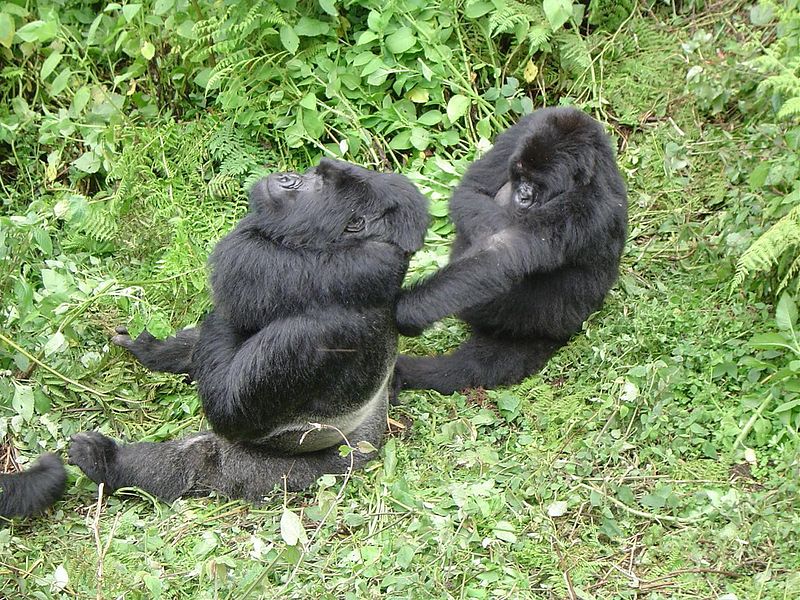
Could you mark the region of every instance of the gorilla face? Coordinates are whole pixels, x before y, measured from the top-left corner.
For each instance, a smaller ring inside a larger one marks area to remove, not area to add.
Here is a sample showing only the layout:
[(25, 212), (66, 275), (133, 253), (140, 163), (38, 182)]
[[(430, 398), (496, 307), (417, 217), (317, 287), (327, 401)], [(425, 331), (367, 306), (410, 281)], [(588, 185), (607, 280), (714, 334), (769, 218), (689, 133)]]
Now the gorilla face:
[(508, 168), (509, 179), (494, 196), (495, 202), (515, 216), (520, 216), (582, 186), (590, 185), (595, 175), (595, 153), (598, 146), (605, 148), (603, 141), (603, 133), (589, 116), (575, 111), (564, 113), (555, 111), (532, 115), (528, 125), (530, 133), (511, 158)]
[(427, 216), (420, 211), (419, 192), (408, 180), (399, 175), (378, 173), (344, 162), (323, 158), (319, 165), (301, 173), (291, 172), (275, 173), (257, 182), (251, 190), (250, 201), (260, 233), (269, 239), (291, 247), (321, 248), (345, 246), (357, 243), (379, 243), (397, 245), (405, 252), (411, 252), (419, 248), (423, 241), (418, 234), (427, 225)]

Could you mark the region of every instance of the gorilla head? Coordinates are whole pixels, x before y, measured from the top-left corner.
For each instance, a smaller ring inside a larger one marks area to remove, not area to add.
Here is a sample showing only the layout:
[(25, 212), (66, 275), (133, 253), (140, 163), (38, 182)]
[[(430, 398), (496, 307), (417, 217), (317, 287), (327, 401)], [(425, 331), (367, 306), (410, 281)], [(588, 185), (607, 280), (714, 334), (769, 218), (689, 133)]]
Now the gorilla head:
[(595, 168), (597, 149), (605, 153), (607, 146), (606, 137), (599, 123), (584, 113), (576, 110), (564, 108), (554, 108), (547, 111), (538, 111), (524, 124), (527, 134), (510, 157), (508, 164), (508, 180), (495, 195), (496, 202), (514, 212), (524, 214), (530, 209), (542, 206), (566, 192), (588, 185), (597, 177), (602, 178), (606, 175)]
[(264, 236), (291, 247), (320, 248), (368, 243), (393, 244), (408, 254), (422, 246), (428, 216), (420, 208), (419, 192), (411, 182), (401, 175), (378, 173), (345, 162), (323, 158), (318, 166), (309, 169), (303, 173), (289, 172), (276, 173), (257, 182), (251, 190), (250, 207), (258, 216), (258, 226)]

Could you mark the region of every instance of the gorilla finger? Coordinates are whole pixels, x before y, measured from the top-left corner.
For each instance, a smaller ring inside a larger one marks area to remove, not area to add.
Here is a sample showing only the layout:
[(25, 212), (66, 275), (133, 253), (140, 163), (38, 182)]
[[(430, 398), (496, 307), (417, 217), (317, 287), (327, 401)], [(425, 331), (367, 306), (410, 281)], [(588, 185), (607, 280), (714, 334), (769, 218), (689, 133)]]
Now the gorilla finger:
[(116, 345), (126, 348), (130, 349), (134, 343), (130, 336), (126, 335), (116, 335), (111, 338), (111, 342)]
[(117, 334), (128, 335), (129, 335), (129, 332), (126, 326), (122, 325), (115, 327), (115, 331)]

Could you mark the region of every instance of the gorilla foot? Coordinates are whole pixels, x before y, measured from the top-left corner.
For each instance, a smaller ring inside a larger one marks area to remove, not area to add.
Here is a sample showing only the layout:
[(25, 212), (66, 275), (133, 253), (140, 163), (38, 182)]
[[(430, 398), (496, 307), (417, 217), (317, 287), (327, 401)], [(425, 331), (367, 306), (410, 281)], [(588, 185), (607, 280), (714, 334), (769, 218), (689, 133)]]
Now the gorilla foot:
[(69, 463), (78, 467), (95, 483), (105, 483), (110, 484), (109, 475), (113, 473), (119, 448), (115, 441), (97, 432), (89, 431), (73, 435), (70, 439), (71, 443), (68, 451)]

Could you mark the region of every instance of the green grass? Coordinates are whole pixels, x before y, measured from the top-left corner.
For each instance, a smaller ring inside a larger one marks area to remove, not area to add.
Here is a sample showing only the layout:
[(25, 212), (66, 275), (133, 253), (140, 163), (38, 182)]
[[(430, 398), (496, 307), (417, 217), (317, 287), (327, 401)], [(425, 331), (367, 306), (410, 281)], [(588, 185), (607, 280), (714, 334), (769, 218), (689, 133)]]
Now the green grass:
[[(389, 415), (409, 427), (389, 440), (379, 458), (347, 482), (326, 483), (301, 494), (276, 493), (261, 507), (215, 498), (180, 500), (169, 507), (130, 489), (97, 503), (97, 487), (71, 467), (66, 497), (46, 517), (6, 524), (0, 532), (0, 597), (17, 598), (500, 598), (648, 598), (790, 599), (800, 595), (800, 515), (797, 429), (767, 408), (737, 447), (735, 442), (770, 390), (766, 369), (747, 361), (751, 334), (770, 330), (773, 309), (751, 294), (730, 292), (741, 214), (750, 214), (740, 174), (749, 170), (758, 128), (735, 109), (713, 117), (699, 111), (685, 89), (684, 51), (697, 23), (730, 31), (707, 16), (695, 23), (636, 13), (617, 34), (595, 33), (595, 77), (572, 82), (572, 98), (596, 111), (620, 144), (619, 163), (629, 187), (630, 233), (620, 279), (604, 307), (540, 373), (509, 389), (444, 397), (432, 392), (405, 393)], [(123, 128), (109, 177), (55, 180), (34, 194), (44, 169), (30, 146), (20, 145), (15, 177), (4, 175), (5, 213), (46, 215), (12, 239), (25, 241), (6, 262), (20, 273), (3, 292), (27, 313), (0, 325), (11, 367), (0, 375), (0, 429), (28, 460), (46, 448), (64, 451), (70, 433), (93, 427), (125, 439), (163, 440), (197, 430), (205, 425), (194, 389), (173, 376), (149, 374), (107, 341), (113, 326), (123, 323), (164, 333), (197, 321), (209, 305), (203, 264), (212, 246), (245, 211), (244, 184), (265, 170), (301, 160), (254, 126), (232, 129), (224, 114), (182, 119), (158, 116)], [(426, 158), (413, 152), (403, 170), (440, 199), (473, 157), (473, 149), (441, 146)], [(451, 318), (403, 346), (416, 353), (447, 351), (464, 338), (464, 329)], [(447, 221), (439, 218), (414, 266), (414, 277), (443, 261), (449, 239)], [(302, 516), (309, 543), (287, 547), (279, 528), (284, 506)], [(35, 391), (34, 417), (25, 419), (12, 399), (21, 384)], [(61, 250), (50, 256), (35, 227), (47, 232)], [(66, 347), (45, 352), (56, 331), (64, 331)], [(454, 167), (455, 175), (442, 170), (436, 159)]]

